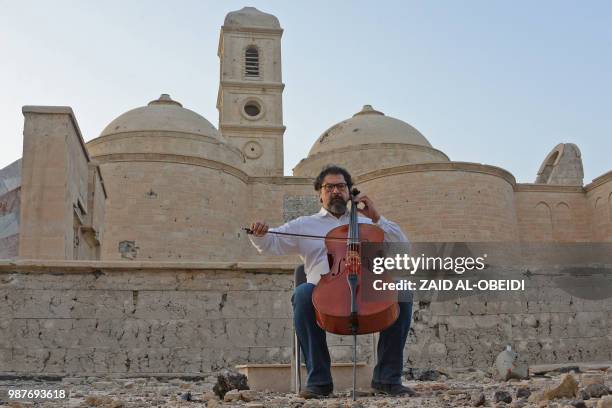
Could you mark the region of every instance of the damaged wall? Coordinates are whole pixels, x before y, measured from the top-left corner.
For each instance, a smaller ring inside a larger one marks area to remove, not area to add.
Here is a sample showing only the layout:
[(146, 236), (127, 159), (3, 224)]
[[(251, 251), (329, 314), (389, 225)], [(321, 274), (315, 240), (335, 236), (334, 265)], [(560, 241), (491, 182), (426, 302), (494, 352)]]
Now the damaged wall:
[(19, 237), (21, 182), (21, 160), (18, 160), (0, 170), (0, 259), (15, 258), (18, 256)]
[[(36, 375), (155, 374), (208, 375), (219, 369), (242, 363), (289, 363), (293, 336), (290, 299), (292, 291), (292, 267), (287, 264), (257, 271), (244, 264), (234, 269), (228, 264), (199, 265), (183, 263), (159, 265), (134, 262), (100, 263), (74, 262), (53, 267), (21, 262), (15, 264), (5, 262), (0, 268), (0, 374)], [(543, 276), (532, 294), (540, 300), (528, 302), (500, 296), (497, 300), (486, 302), (474, 297), (437, 302), (417, 301), (414, 305), (414, 318), (405, 356), (409, 366), (421, 367), (472, 366), (489, 368), (496, 354), (508, 343), (532, 364), (577, 361), (611, 360), (612, 318), (612, 301), (608, 299), (585, 301), (548, 286), (549, 277)], [(351, 337), (329, 336), (333, 361), (350, 361)], [(371, 335), (360, 336), (359, 360), (366, 360), (372, 356)]]

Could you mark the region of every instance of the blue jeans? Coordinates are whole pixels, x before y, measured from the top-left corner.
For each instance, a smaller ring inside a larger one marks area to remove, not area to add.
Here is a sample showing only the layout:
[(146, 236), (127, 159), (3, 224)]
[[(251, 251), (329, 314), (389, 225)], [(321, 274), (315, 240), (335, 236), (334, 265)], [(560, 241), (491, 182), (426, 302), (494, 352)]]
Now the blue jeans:
[[(294, 322), (297, 335), (305, 360), (308, 375), (307, 380), (307, 386), (316, 386), (332, 384), (331, 369), (331, 361), (326, 339), (326, 332), (317, 325), (314, 308), (312, 302), (312, 293), (315, 285), (308, 283), (303, 283), (296, 288), (292, 300), (294, 312)], [(378, 360), (373, 372), (372, 381), (384, 384), (401, 384), (404, 358), (403, 351), (411, 324), (412, 314), (412, 302), (399, 302), (400, 314), (395, 323), (380, 333), (377, 349)]]

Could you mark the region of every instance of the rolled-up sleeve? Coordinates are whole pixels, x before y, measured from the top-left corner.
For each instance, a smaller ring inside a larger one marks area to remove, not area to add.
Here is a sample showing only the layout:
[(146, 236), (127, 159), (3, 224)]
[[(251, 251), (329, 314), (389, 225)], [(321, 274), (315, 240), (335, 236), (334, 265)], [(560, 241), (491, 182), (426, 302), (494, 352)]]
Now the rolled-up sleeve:
[[(273, 234), (268, 233), (262, 237), (257, 237), (251, 234), (249, 236), (250, 241), (259, 253), (267, 255), (284, 255), (299, 254), (299, 237)], [(270, 228), (268, 231), (288, 233), (299, 234), (301, 230), (301, 217), (275, 228)]]
[(402, 242), (409, 243), (408, 239), (401, 229), (398, 224), (389, 220), (382, 216), (380, 216), (379, 220), (375, 225), (379, 226), (383, 230), (385, 234), (385, 242)]
[(411, 251), (411, 244), (410, 242), (397, 223), (390, 221), (382, 216), (375, 225), (379, 226), (384, 232), (384, 238), (385, 244), (383, 245), (385, 254), (388, 257), (393, 257), (396, 255), (409, 254)]

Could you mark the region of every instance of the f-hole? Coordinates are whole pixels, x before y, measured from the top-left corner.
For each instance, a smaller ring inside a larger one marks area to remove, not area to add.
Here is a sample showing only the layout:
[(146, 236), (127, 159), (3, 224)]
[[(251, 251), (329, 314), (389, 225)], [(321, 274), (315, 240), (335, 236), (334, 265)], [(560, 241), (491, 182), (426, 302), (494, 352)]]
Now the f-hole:
[(346, 262), (346, 257), (343, 257), (340, 262), (339, 261), (337, 265), (337, 269), (334, 273), (333, 276), (335, 276), (339, 274), (341, 269), (341, 265), (345, 264)]

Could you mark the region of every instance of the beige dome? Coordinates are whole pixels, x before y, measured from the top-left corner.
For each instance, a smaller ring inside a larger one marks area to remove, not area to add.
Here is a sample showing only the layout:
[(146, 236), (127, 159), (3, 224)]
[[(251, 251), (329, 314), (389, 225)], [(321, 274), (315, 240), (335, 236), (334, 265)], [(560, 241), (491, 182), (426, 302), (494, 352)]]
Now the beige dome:
[(324, 152), (352, 146), (379, 143), (385, 143), (406, 144), (431, 147), (427, 139), (415, 128), (405, 122), (385, 115), (381, 112), (373, 109), (371, 105), (364, 105), (363, 109), (352, 117), (333, 126), (324, 132), (317, 140), (309, 152), (309, 156)]
[(146, 106), (136, 108), (126, 112), (115, 119), (103, 130), (100, 136), (105, 136), (122, 133), (132, 132), (155, 131), (164, 131), (178, 133), (184, 133), (210, 137), (220, 140), (224, 140), (218, 131), (210, 122), (200, 115), (188, 109), (182, 107), (180, 103), (171, 99), (168, 94), (162, 94), (159, 99), (152, 101)]
[(280, 24), (278, 19), (273, 15), (266, 13), (260, 11), (254, 7), (245, 7), (240, 10), (234, 11), (227, 14), (224, 22), (224, 26), (233, 27), (245, 27), (266, 28), (281, 29)]
[(386, 116), (369, 105), (365, 105), (362, 110), (351, 117), (331, 127), (320, 136), (314, 144), (307, 157), (301, 160), (292, 171), (295, 176), (306, 177), (315, 177), (325, 165), (334, 164), (346, 167), (354, 175), (360, 175), (368, 172), (410, 164), (437, 162), (449, 162), (448, 156), (442, 152), (432, 147), (426, 138), (415, 128), (400, 120)]
[(162, 94), (159, 99), (152, 101), (146, 106), (133, 109), (119, 116), (104, 129), (99, 137), (87, 142), (87, 147), (91, 156), (99, 160), (142, 160), (154, 158), (156, 160), (184, 160), (188, 157), (223, 163), (242, 170), (245, 160), (240, 149), (230, 144), (210, 122), (200, 115), (186, 108), (166, 94)]

